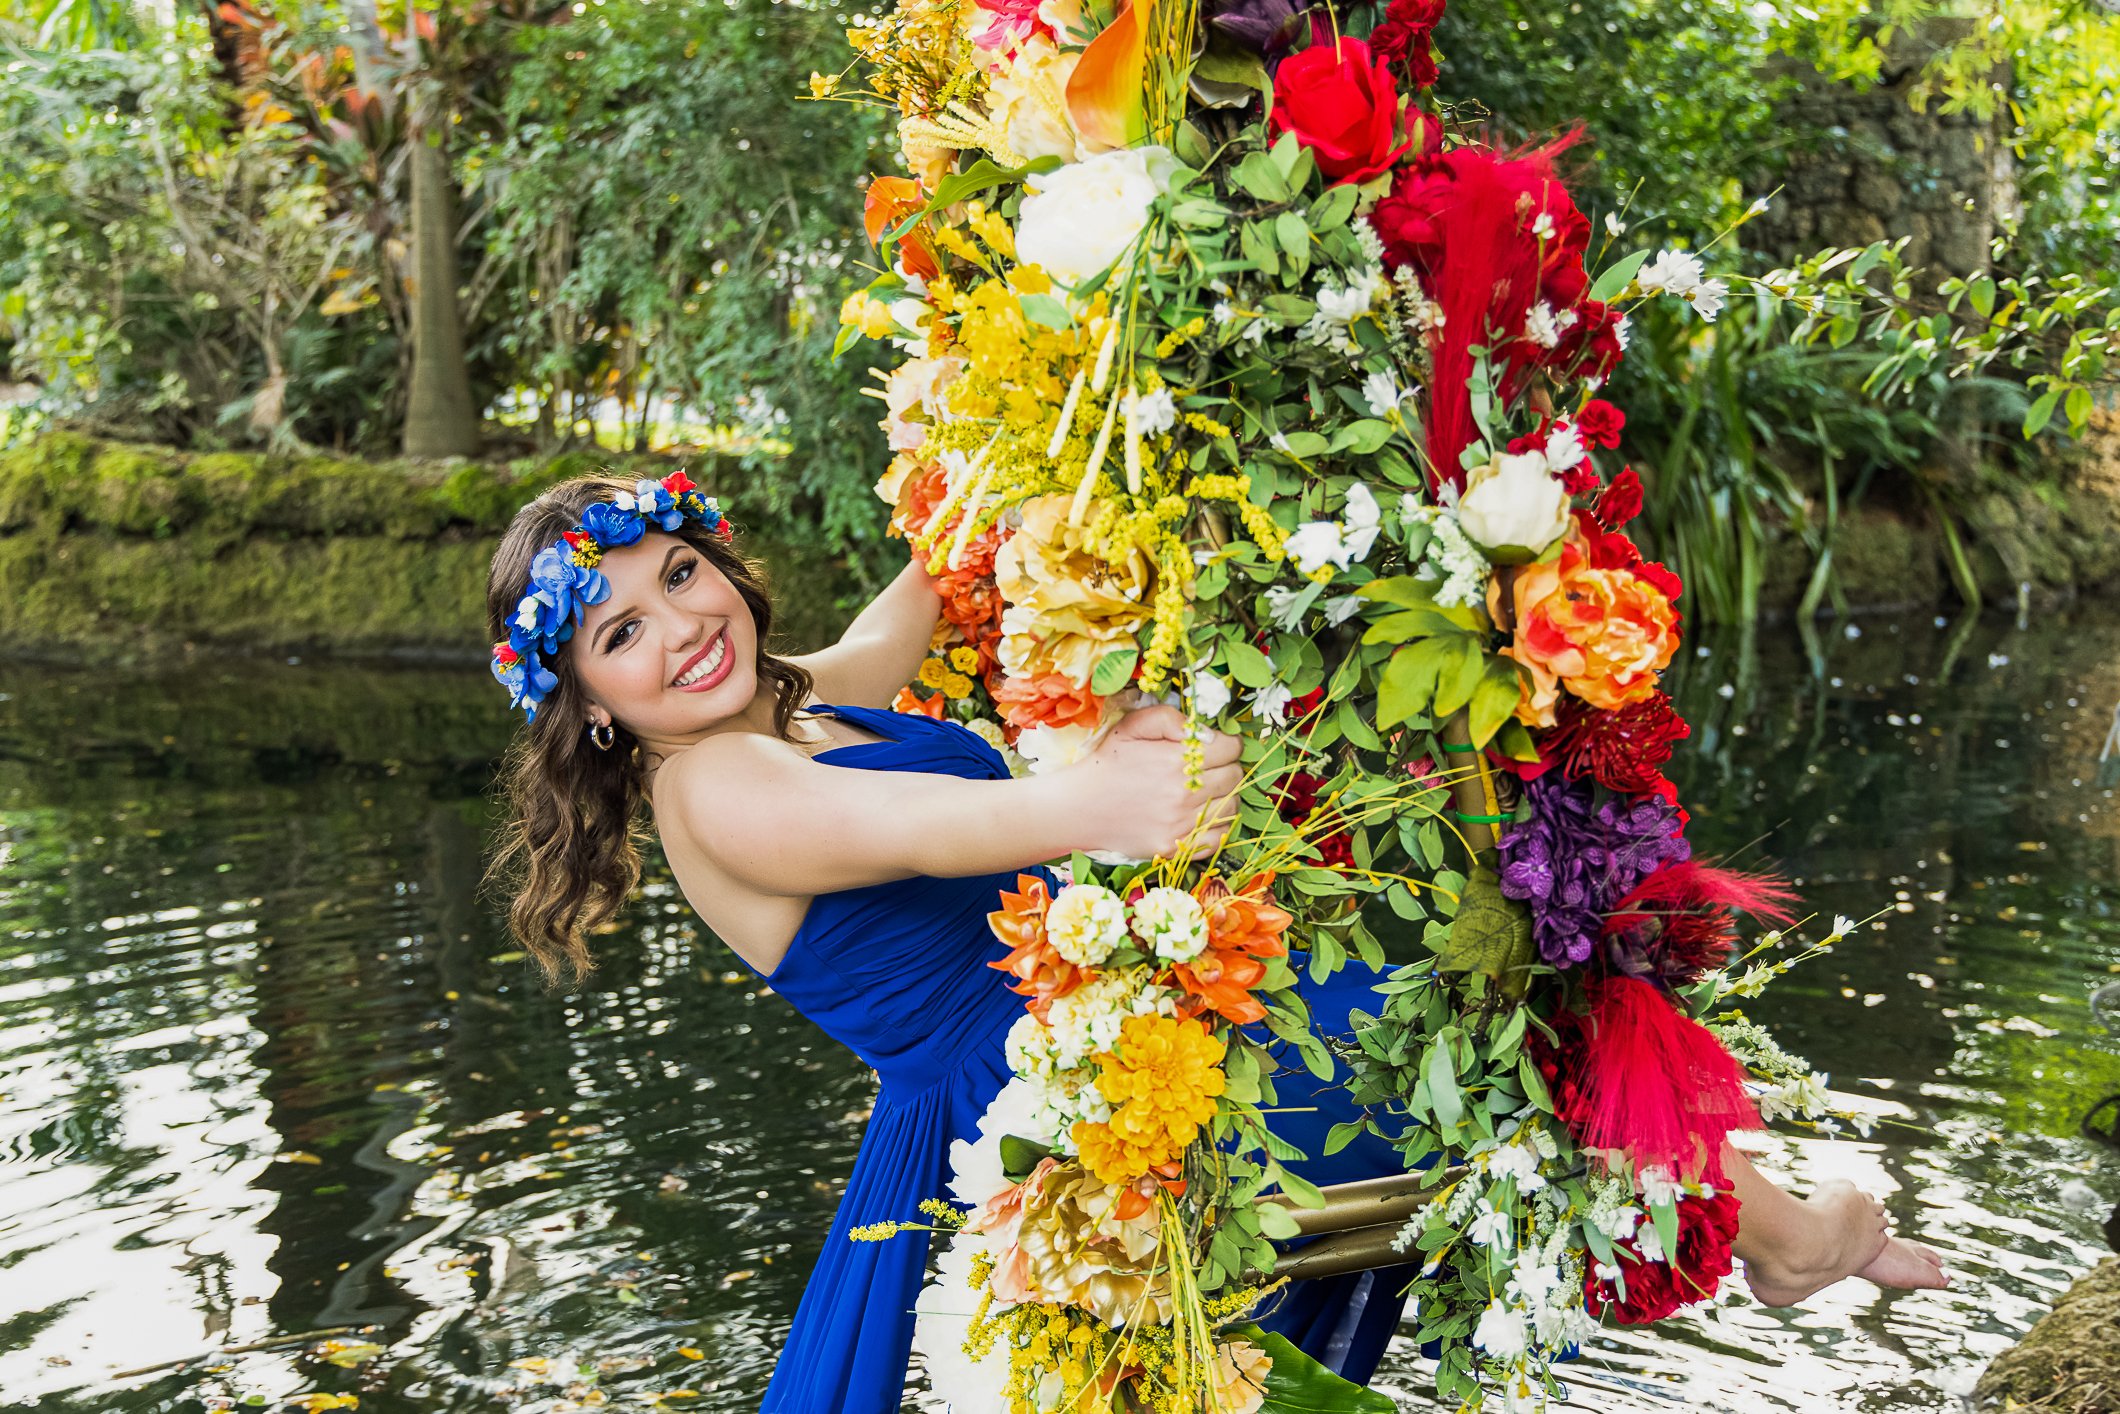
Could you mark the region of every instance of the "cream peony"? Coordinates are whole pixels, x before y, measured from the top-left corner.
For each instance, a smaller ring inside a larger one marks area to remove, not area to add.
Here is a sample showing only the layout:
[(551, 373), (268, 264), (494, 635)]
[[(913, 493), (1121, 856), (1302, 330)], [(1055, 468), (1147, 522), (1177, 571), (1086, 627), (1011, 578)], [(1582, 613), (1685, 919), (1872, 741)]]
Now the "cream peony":
[(1272, 1357), (1258, 1346), (1240, 1339), (1218, 1345), (1215, 1350), (1214, 1384), (1216, 1391), (1210, 1407), (1232, 1414), (1257, 1414), (1264, 1404), (1267, 1378), (1273, 1366)]
[(1073, 287), (1097, 276), (1126, 256), (1148, 223), (1151, 207), (1168, 189), (1168, 175), (1175, 161), (1166, 148), (1147, 146), (1103, 153), (1028, 179), (1029, 193), (1021, 204), (1016, 235), (1017, 256), (1022, 263), (1037, 265), (1060, 284)]
[(1472, 472), (1455, 510), (1459, 525), (1472, 540), (1491, 551), (1510, 547), (1527, 551), (1534, 557), (1566, 532), (1571, 522), (1568, 492), (1550, 468), (1545, 453), (1534, 451), (1514, 454), (1506, 453)]
[[(1132, 643), (1138, 629), (1150, 616), (1155, 581), (1151, 563), (1138, 548), (1128, 550), (1117, 563), (1104, 559), (1091, 547), (1088, 528), (1068, 524), (1071, 497), (1061, 492), (1034, 498), (1021, 506), (1019, 526), (996, 553), (995, 580), (1006, 604), (999, 655), (1004, 670), (1012, 677), (1032, 677), (1056, 671), (1078, 686), (1086, 686), (1103, 654)], [(1024, 746), (1028, 731), (1018, 740), (1018, 751), (1035, 760), (1060, 744)], [(1085, 751), (1096, 734), (1069, 727), (1080, 735), (1065, 745)]]

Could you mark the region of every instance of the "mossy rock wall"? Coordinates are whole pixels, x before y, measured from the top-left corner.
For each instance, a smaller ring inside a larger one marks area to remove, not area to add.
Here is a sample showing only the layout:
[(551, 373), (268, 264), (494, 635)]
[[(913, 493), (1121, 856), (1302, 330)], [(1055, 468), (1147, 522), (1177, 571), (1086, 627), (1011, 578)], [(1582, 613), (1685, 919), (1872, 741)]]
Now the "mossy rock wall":
[[(132, 659), (175, 646), (477, 657), (482, 653), (485, 566), (514, 510), (561, 479), (604, 469), (662, 475), (670, 464), (575, 452), (542, 462), (442, 467), (321, 457), (181, 453), (58, 432), (0, 453), (0, 646), (55, 658)], [(829, 640), (844, 617), (856, 578), (845, 561), (746, 527), (743, 496), (722, 493), (749, 552), (765, 561), (779, 587), (780, 629), (790, 647), (810, 647)], [(709, 490), (732, 468), (694, 464), (687, 469)]]
[(2110, 1258), (2075, 1283), (2051, 1311), (2018, 1344), (1991, 1363), (1978, 1382), (1974, 1398), (1981, 1409), (2034, 1409), (2054, 1414), (2120, 1414), (2120, 1258)]

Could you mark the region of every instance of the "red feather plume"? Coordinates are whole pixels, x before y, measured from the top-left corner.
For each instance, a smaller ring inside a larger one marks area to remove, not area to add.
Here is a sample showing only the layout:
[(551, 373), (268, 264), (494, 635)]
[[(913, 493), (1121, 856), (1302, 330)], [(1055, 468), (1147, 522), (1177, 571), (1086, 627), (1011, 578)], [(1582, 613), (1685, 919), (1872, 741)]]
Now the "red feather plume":
[(1680, 1012), (1657, 987), (1633, 978), (1615, 976), (1591, 980), (1586, 989), (1590, 1012), (1577, 1020), (1574, 1054), (1568, 1058), (1575, 1080), (1570, 1127), (1584, 1147), (1624, 1151), (1638, 1165), (1668, 1165), (1685, 1175), (1720, 1178), (1719, 1154), (1729, 1132), (1760, 1125), (1757, 1111), (1746, 1091), (1744, 1070), (1705, 1026)]

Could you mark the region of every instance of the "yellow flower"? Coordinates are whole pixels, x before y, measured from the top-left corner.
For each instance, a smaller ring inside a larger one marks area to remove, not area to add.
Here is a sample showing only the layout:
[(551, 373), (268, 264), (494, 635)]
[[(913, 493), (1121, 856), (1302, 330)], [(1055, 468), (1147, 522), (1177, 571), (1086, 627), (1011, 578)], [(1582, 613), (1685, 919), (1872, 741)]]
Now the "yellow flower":
[(941, 687), (949, 671), (947, 665), (940, 658), (930, 657), (921, 664), (918, 676), (918, 680), (922, 686), (932, 689)]
[(961, 673), (951, 672), (945, 675), (940, 685), (945, 697), (951, 700), (958, 700), (968, 696), (974, 683), (971, 678)]
[(1084, 1163), (1100, 1181), (1113, 1184), (1131, 1182), (1149, 1169), (1174, 1161), (1214, 1114), (1226, 1080), (1220, 1067), (1227, 1047), (1197, 1021), (1151, 1014), (1127, 1018), (1112, 1052), (1099, 1055), (1098, 1089), (1113, 1108), (1105, 1123), (1078, 1122), (1073, 1131)]
[(968, 644), (951, 649), (949, 656), (950, 666), (959, 672), (968, 674), (976, 671), (979, 663), (979, 652)]
[(857, 291), (847, 297), (841, 307), (839, 322), (843, 325), (857, 327), (866, 338), (885, 339), (896, 329), (896, 323), (888, 306), (863, 291)]
[(813, 98), (822, 99), (830, 96), (837, 91), (840, 81), (839, 75), (828, 75), (813, 71), (808, 80), (809, 90)]

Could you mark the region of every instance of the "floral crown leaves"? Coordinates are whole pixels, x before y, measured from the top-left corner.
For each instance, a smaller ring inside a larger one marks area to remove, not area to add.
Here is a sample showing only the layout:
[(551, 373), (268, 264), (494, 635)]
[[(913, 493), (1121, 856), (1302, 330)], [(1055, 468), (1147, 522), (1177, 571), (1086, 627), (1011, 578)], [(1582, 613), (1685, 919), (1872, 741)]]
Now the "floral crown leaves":
[(529, 722), (558, 680), (547, 664), (582, 622), (587, 607), (604, 602), (611, 589), (599, 567), (604, 551), (637, 543), (651, 527), (672, 534), (689, 518), (727, 540), (734, 533), (717, 502), (701, 493), (687, 475), (679, 470), (659, 480), (638, 480), (633, 490), (587, 506), (578, 525), (533, 557), (527, 590), (518, 602), (507, 638), (493, 645), (491, 671)]

